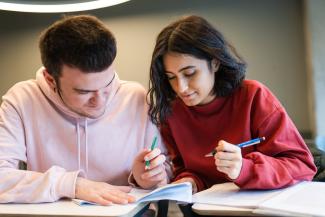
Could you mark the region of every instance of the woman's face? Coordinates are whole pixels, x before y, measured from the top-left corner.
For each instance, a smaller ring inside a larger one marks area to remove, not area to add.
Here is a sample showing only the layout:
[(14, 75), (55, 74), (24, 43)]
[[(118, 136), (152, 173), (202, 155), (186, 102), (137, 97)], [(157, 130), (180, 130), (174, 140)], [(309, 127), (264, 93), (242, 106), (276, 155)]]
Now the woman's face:
[(163, 60), (164, 64), (165, 72), (169, 80), (170, 85), (174, 91), (183, 101), (187, 106), (191, 106), (202, 105), (206, 104), (212, 101), (215, 97), (212, 91), (214, 84), (215, 77), (215, 73), (218, 67), (218, 63), (216, 61), (212, 61), (211, 66), (210, 66), (208, 61), (196, 58), (190, 55), (182, 54), (173, 52), (169, 52), (164, 56)]

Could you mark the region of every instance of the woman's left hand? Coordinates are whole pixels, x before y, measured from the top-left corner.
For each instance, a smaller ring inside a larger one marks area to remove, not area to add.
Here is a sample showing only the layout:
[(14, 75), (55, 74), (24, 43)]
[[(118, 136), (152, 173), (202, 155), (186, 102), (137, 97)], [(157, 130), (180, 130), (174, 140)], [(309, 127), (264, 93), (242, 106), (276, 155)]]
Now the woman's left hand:
[(234, 179), (238, 178), (239, 175), (242, 167), (242, 158), (241, 149), (237, 146), (222, 140), (220, 140), (217, 147), (216, 148), (216, 153), (214, 156), (215, 160), (215, 164), (217, 168), (217, 170), (226, 174), (229, 178), (234, 180)]
[[(159, 148), (155, 148), (155, 149), (151, 151), (149, 150), (144, 150), (138, 154), (133, 163), (133, 167), (132, 169), (133, 175), (136, 181), (139, 186), (145, 189), (147, 189), (160, 186), (167, 184), (168, 180), (168, 179), (166, 171), (164, 164), (166, 157), (165, 156), (161, 154), (161, 150)], [(146, 159), (150, 162), (148, 168), (146, 165)]]

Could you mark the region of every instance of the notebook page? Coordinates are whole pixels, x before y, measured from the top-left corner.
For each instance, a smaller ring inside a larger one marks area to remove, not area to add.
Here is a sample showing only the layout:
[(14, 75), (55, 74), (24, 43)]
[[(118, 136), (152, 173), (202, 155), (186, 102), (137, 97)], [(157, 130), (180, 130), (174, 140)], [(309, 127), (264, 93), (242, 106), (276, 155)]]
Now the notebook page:
[(325, 182), (302, 182), (302, 183), (295, 185), (291, 187), (287, 188), (287, 190), (276, 196), (261, 204), (259, 208), (262, 209), (287, 212), (294, 214), (301, 215), (301, 214), (313, 216), (325, 216), (325, 208), (324, 204), (325, 198)]
[(190, 183), (189, 182), (185, 182), (183, 183), (173, 184), (169, 184), (156, 189), (152, 191), (134, 188), (130, 193), (130, 195), (133, 195), (137, 200), (137, 202), (153, 201), (164, 200), (171, 200), (190, 203), (191, 201), (192, 203), (192, 187)]
[(196, 203), (208, 204), (228, 206), (238, 207), (251, 208), (256, 208), (259, 204), (268, 199), (278, 194), (283, 190), (262, 190), (264, 191), (256, 190), (240, 190), (240, 188), (233, 183), (224, 183), (222, 184), (217, 184), (206, 190), (193, 195), (193, 202)]

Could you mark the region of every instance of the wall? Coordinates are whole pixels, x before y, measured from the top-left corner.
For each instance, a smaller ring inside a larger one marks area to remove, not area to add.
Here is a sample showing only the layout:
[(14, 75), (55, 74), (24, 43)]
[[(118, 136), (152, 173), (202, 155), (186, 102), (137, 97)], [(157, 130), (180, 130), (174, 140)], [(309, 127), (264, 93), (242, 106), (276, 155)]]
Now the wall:
[[(238, 51), (248, 63), (247, 78), (256, 79), (266, 84), (281, 101), (297, 126), (302, 131), (311, 131), (311, 119), (308, 115), (307, 81), (305, 58), (302, 12), (302, 2), (298, 0), (231, 0), (180, 0), (176, 1), (170, 0), (133, 0), (126, 3), (108, 8), (85, 12), (100, 17), (115, 34), (118, 41), (118, 54), (115, 64), (122, 79), (140, 81), (144, 86), (148, 86), (148, 75), (150, 59), (156, 35), (167, 24), (180, 16), (187, 14), (195, 14), (204, 16), (220, 30), (224, 33), (227, 39), (234, 44)], [(35, 14), (8, 12), (0, 11), (0, 92), (2, 96), (9, 87), (18, 81), (34, 77), (34, 73), (40, 65), (37, 43), (37, 39), (40, 31), (61, 16), (57, 14)]]
[(325, 37), (325, 27), (324, 29), (325, 16), (324, 12), (325, 6), (325, 1), (321, 0), (305, 0), (305, 17), (306, 41), (308, 45), (307, 55), (308, 59), (308, 84), (310, 96), (310, 109), (314, 116), (315, 123), (312, 127), (314, 128), (315, 135), (320, 137), (324, 137), (321, 147), (325, 150), (325, 100), (324, 96), (325, 90), (325, 45), (324, 41)]

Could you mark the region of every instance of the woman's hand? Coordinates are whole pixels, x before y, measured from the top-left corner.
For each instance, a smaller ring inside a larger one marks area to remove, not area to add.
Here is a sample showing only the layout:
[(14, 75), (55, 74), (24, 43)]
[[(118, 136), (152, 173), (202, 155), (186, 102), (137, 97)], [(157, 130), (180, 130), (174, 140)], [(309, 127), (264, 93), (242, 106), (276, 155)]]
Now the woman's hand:
[[(144, 150), (138, 154), (133, 163), (133, 165), (132, 172), (135, 180), (139, 186), (145, 189), (147, 189), (155, 187), (164, 185), (168, 183), (168, 179), (164, 164), (166, 158), (165, 156), (161, 154), (160, 148), (156, 148), (152, 151), (148, 150)], [(150, 161), (149, 166), (146, 165), (145, 161)]]
[(222, 140), (220, 140), (217, 147), (216, 148), (217, 153), (214, 156), (215, 160), (215, 164), (217, 168), (217, 170), (226, 174), (229, 178), (234, 180), (234, 179), (238, 178), (239, 175), (242, 167), (242, 157), (241, 150), (238, 146), (234, 145)]
[(173, 183), (177, 183), (190, 182), (192, 186), (192, 194), (197, 193), (198, 189), (197, 190), (197, 186), (194, 180), (192, 180), (194, 179), (189, 177), (185, 177), (183, 178), (182, 178), (178, 180), (173, 182)]

